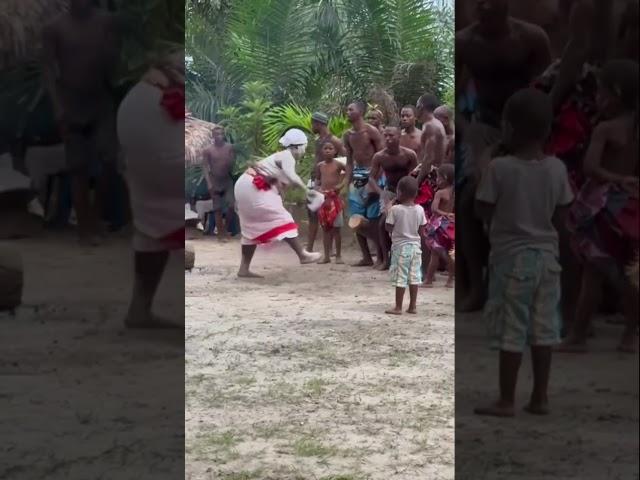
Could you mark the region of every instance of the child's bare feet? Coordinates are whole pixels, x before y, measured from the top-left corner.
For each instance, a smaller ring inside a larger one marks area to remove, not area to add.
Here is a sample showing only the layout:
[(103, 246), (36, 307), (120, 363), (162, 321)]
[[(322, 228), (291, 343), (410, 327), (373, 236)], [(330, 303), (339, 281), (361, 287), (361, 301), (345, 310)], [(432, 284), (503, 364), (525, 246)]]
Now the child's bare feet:
[(344, 262), (341, 257), (336, 256), (335, 263), (336, 264), (344, 264)]
[(413, 314), (417, 314), (417, 310), (416, 307), (409, 307), (406, 311), (406, 313)]
[(330, 262), (330, 258), (326, 257), (325, 257), (318, 261), (318, 264), (329, 264)]
[(509, 417), (513, 417), (515, 413), (513, 404), (508, 404), (502, 401), (498, 401), (493, 404), (488, 406), (482, 407), (478, 407), (473, 410), (476, 415), (487, 416), (502, 417), (504, 418)]
[(386, 314), (395, 315), (402, 315), (402, 309), (400, 308), (394, 307), (394, 308), (386, 310), (385, 312)]

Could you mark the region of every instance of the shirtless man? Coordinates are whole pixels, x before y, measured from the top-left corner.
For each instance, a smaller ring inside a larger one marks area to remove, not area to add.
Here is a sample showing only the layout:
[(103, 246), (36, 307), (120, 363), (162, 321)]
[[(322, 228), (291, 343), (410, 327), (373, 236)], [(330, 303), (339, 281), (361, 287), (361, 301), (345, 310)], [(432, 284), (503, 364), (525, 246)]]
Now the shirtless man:
[[(470, 165), (462, 165), (459, 171), (468, 172), (465, 182), (458, 195), (458, 228), (466, 234), (459, 237), (457, 252), (457, 265), (460, 270), (459, 280), (468, 279), (468, 282), (459, 282), (459, 294), (464, 300), (455, 304), (458, 311), (473, 311), (483, 307), (486, 287), (482, 271), (487, 259), (484, 250), (477, 248), (483, 241), (482, 224), (473, 216), (475, 191), (480, 172), (480, 159), (486, 156), (487, 149), (500, 139), (501, 114), (506, 100), (519, 89), (526, 87), (551, 64), (551, 52), (549, 39), (543, 28), (509, 16), (509, 0), (476, 0), (476, 21), (456, 33), (456, 75), (461, 79), (467, 74), (474, 84), (477, 97), (475, 102), (474, 123), (467, 124), (461, 114), (456, 117), (464, 131)], [(467, 87), (467, 82), (457, 81), (456, 86), (456, 98), (460, 98)]]
[[(476, 0), (477, 21), (457, 32), (455, 41), (456, 53), (456, 72), (462, 72), (466, 68), (475, 85), (477, 93), (477, 109), (476, 114), (478, 121), (499, 128), (502, 109), (507, 99), (516, 91), (527, 86), (551, 64), (551, 55), (549, 38), (542, 28), (527, 22), (513, 18), (509, 14), (508, 0)], [(466, 85), (459, 83), (455, 86), (459, 94)]]
[(119, 35), (116, 21), (113, 15), (93, 7), (92, 0), (71, 0), (69, 12), (60, 15), (44, 28), (44, 77), (56, 120), (64, 141), (68, 167), (72, 176), (73, 204), (77, 215), (79, 236), (82, 243), (92, 245), (99, 244), (99, 206), (91, 206), (89, 187), (89, 172), (95, 161), (99, 161), (101, 165), (99, 184), (100, 195), (102, 202), (106, 198), (109, 180), (116, 171), (117, 153), (117, 138), (115, 130), (115, 111), (112, 78), (119, 55)]
[[(391, 243), (389, 235), (386, 229), (386, 216), (396, 197), (396, 188), (399, 180), (408, 175), (418, 166), (418, 158), (414, 150), (400, 146), (401, 134), (399, 127), (387, 126), (384, 131), (385, 148), (374, 155), (369, 183), (370, 187), (380, 195), (380, 204), (381, 214), (378, 225), (382, 257), (379, 257), (376, 268), (380, 270), (385, 270), (389, 269)], [(384, 173), (386, 181), (384, 188), (380, 187), (380, 179)]]
[(416, 127), (417, 117), (417, 109), (412, 105), (408, 105), (401, 108), (400, 121), (402, 129), (402, 133), (400, 139), (400, 146), (413, 150), (416, 154), (418, 159), (422, 159), (422, 130)]
[(422, 123), (422, 133), (421, 137), (422, 155), (420, 159), (420, 172), (418, 178), (419, 186), (426, 180), (433, 169), (437, 169), (443, 162), (445, 154), (445, 144), (446, 134), (445, 129), (441, 122), (435, 117), (434, 112), (440, 105), (439, 100), (434, 95), (428, 94), (421, 96), (417, 103), (417, 109), (419, 117)]
[(454, 157), (455, 135), (455, 129), (452, 110), (447, 105), (442, 105), (434, 110), (434, 116), (441, 122), (444, 127), (446, 136), (445, 141), (445, 150), (443, 162), (446, 163), (454, 163)]
[[(203, 152), (203, 161), (206, 174), (205, 178), (207, 182), (212, 202), (212, 209), (218, 233), (218, 237), (221, 241), (227, 238), (227, 234), (229, 215), (233, 211), (234, 201), (233, 191), (234, 187), (232, 176), (233, 169), (235, 162), (235, 151), (233, 145), (226, 142), (225, 136), (225, 132), (222, 126), (215, 126), (212, 131), (213, 144), (206, 148)], [(226, 210), (227, 216), (227, 222), (224, 221), (224, 214)]]
[(353, 127), (344, 136), (343, 142), (347, 153), (346, 183), (349, 187), (349, 216), (360, 215), (370, 221), (369, 225), (375, 224), (375, 229), (370, 228), (368, 232), (361, 230), (355, 233), (362, 253), (362, 260), (353, 266), (373, 266), (373, 261), (367, 241), (367, 236), (375, 242), (378, 253), (378, 259), (382, 257), (377, 234), (377, 221), (380, 215), (379, 204), (368, 184), (373, 155), (384, 148), (382, 136), (378, 129), (364, 121), (366, 107), (363, 102), (354, 102), (347, 107), (347, 116)]
[[(312, 116), (311, 131), (318, 136), (315, 145), (315, 167), (323, 160), (322, 153), (322, 146), (327, 140), (334, 144), (338, 157), (342, 157), (346, 156), (346, 150), (339, 138), (331, 134), (328, 127), (329, 122), (329, 118), (326, 114), (319, 112), (315, 112)], [(307, 209), (309, 224), (309, 231), (307, 245), (307, 251), (312, 252), (317, 235), (318, 229), (318, 217), (317, 213)], [(317, 169), (314, 167), (311, 174), (311, 182), (314, 183), (317, 179), (315, 175)]]

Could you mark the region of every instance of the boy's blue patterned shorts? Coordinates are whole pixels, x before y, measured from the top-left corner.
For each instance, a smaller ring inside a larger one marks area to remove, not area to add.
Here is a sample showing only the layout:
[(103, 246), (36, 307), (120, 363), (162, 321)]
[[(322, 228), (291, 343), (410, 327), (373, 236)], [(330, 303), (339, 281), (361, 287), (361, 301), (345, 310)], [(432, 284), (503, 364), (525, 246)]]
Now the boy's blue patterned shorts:
[(491, 260), (489, 283), (489, 296), (484, 312), (492, 347), (511, 352), (522, 352), (527, 345), (540, 346), (551, 346), (559, 343), (561, 322), (560, 307), (560, 278), (561, 268), (556, 258), (548, 253), (531, 249), (527, 249), (510, 257), (496, 261)]

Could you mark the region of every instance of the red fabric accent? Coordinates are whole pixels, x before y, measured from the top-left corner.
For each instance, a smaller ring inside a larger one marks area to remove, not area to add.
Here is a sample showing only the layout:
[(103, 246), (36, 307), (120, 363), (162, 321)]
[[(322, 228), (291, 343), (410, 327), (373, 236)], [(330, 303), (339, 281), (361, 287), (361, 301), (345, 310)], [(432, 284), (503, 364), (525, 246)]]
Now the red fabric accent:
[(561, 156), (570, 152), (579, 145), (588, 141), (591, 128), (589, 120), (586, 115), (571, 104), (566, 104), (561, 110), (555, 118), (554, 125), (551, 136), (546, 146), (546, 153), (552, 155)]
[(430, 185), (426, 178), (420, 186), (417, 197), (416, 198), (415, 203), (419, 205), (425, 205), (429, 203), (433, 200), (434, 194), (433, 190)]
[(255, 242), (262, 244), (267, 243), (271, 241), (275, 238), (282, 234), (293, 230), (297, 230), (298, 227), (296, 223), (291, 223), (279, 226), (265, 233), (254, 239)]
[(253, 176), (253, 184), (258, 190), (267, 191), (271, 189), (271, 186), (262, 175), (256, 174), (254, 175)]
[(185, 120), (187, 111), (185, 105), (185, 94), (184, 87), (173, 87), (164, 90), (160, 104), (167, 112), (174, 121)]
[(342, 200), (337, 192), (333, 191), (325, 191), (321, 192), (325, 195), (325, 201), (324, 203), (318, 212), (318, 220), (323, 229), (327, 230), (332, 228), (338, 216), (344, 208)]

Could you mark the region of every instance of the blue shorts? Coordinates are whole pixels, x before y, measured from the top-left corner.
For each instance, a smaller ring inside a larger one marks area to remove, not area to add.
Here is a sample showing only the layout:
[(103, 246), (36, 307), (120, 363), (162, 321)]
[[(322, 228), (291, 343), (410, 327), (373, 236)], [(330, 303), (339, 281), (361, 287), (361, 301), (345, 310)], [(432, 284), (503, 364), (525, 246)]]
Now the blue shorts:
[(419, 245), (415, 244), (408, 244), (399, 246), (392, 246), (391, 252), (390, 273), (393, 287), (405, 288), (411, 285), (420, 285), (422, 282), (422, 251)]
[(369, 200), (369, 191), (367, 187), (368, 186), (358, 187), (352, 184), (349, 188), (348, 202), (349, 212), (349, 216), (356, 215), (360, 215), (370, 220), (373, 220), (379, 218), (381, 214), (380, 207), (380, 203), (378, 199)]
[(548, 253), (532, 249), (528, 249), (504, 259), (490, 262), (489, 285), (489, 297), (485, 306), (484, 315), (491, 342), (491, 347), (510, 352), (522, 352), (527, 345), (540, 346), (553, 346), (560, 342), (561, 317), (560, 312), (560, 278), (561, 268), (556, 258)]

